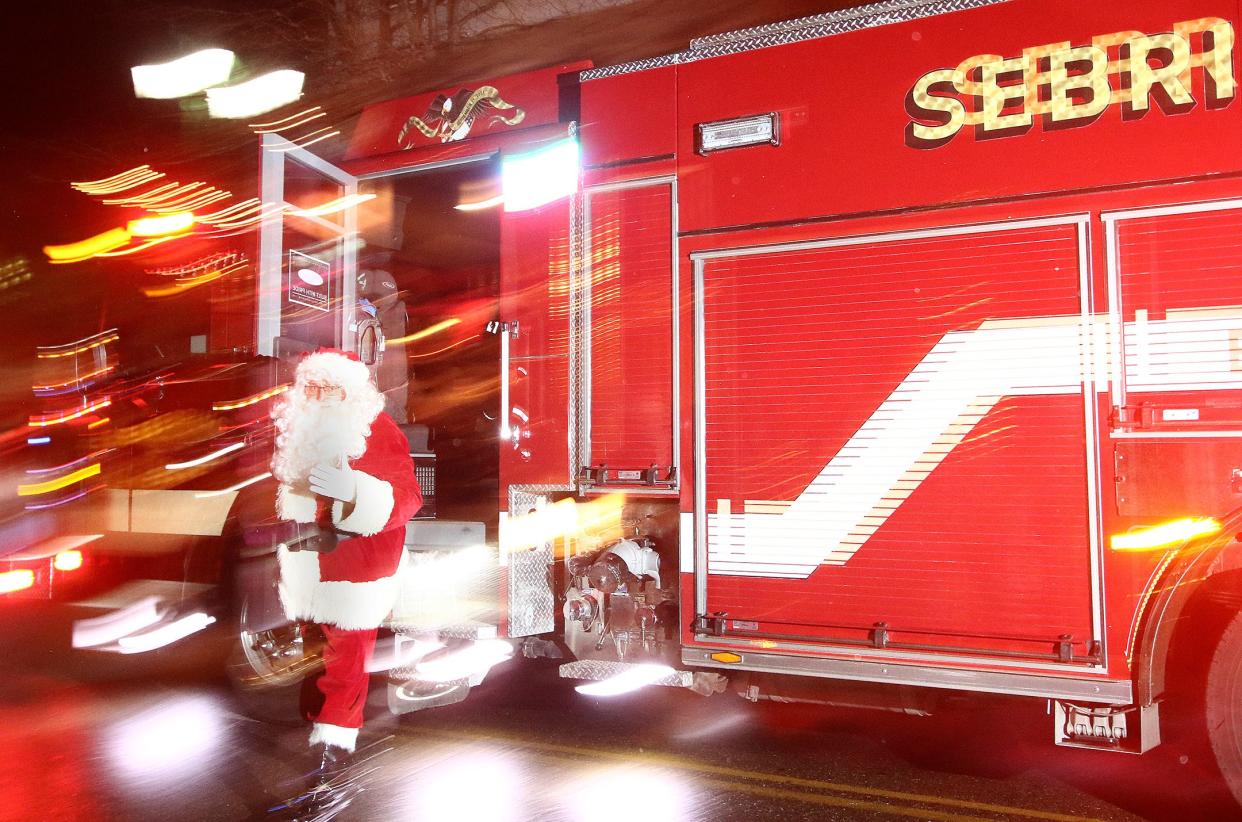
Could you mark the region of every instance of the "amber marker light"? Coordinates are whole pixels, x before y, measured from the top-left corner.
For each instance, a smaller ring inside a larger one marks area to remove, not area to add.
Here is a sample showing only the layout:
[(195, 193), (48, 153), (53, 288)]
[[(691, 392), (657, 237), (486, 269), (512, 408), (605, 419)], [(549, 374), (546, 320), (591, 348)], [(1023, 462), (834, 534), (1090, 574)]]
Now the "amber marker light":
[(121, 247), (130, 242), (130, 234), (125, 229), (117, 228), (75, 243), (43, 246), (43, 251), (52, 263), (59, 264), (83, 261), (101, 253)]
[(7, 593), (11, 593), (32, 587), (34, 583), (34, 572), (29, 569), (18, 569), (11, 571), (0, 573), (0, 594)]
[(68, 550), (58, 553), (53, 560), (53, 566), (56, 570), (63, 571), (71, 571), (80, 569), (83, 564), (83, 560), (82, 553), (77, 550)]
[(709, 655), (709, 658), (717, 662), (731, 664), (740, 663), (742, 660), (742, 656), (732, 652), (717, 652)]
[(177, 212), (161, 216), (141, 218), (128, 222), (128, 231), (130, 235), (136, 237), (156, 237), (179, 233), (189, 230), (194, 225), (195, 219), (191, 212)]
[(1147, 528), (1136, 529), (1110, 537), (1110, 546), (1112, 550), (1137, 552), (1158, 550), (1182, 543), (1189, 540), (1218, 533), (1222, 528), (1221, 522), (1213, 518), (1181, 518)]

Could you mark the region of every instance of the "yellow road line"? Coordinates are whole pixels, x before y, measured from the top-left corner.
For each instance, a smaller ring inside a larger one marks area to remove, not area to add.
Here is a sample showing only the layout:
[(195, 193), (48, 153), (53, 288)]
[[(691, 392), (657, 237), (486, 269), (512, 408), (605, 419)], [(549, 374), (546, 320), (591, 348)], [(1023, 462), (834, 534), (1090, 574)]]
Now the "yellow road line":
[[(673, 755), (649, 752), (630, 754), (593, 748), (529, 740), (511, 735), (433, 728), (403, 728), (400, 733), (443, 737), (467, 741), (501, 743), (542, 752), (572, 756), (579, 763), (584, 756), (621, 761), (653, 764), (715, 776), (755, 780), (817, 790), (823, 790), (917, 803), (931, 804), (980, 812), (1067, 822), (1100, 822), (1093, 818), (1001, 805), (795, 777), (707, 764)], [(778, 798), (804, 797), (807, 801), (824, 804), (834, 804), (856, 801), (804, 792), (710, 780), (711, 786)], [(893, 806), (856, 800), (862, 804), (902, 815), (924, 816), (929, 819), (947, 819), (962, 820), (980, 818), (950, 815), (924, 809), (900, 809)]]

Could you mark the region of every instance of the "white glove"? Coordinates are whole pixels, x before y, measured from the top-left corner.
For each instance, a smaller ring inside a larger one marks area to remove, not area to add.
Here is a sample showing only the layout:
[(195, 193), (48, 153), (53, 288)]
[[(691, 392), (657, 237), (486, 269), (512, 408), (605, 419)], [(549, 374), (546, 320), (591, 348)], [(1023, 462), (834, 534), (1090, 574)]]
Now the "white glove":
[(326, 463), (321, 463), (313, 468), (309, 477), (309, 484), (312, 492), (319, 495), (339, 500), (345, 503), (351, 503), (355, 501), (357, 486), (355, 471), (347, 466), (339, 468)]

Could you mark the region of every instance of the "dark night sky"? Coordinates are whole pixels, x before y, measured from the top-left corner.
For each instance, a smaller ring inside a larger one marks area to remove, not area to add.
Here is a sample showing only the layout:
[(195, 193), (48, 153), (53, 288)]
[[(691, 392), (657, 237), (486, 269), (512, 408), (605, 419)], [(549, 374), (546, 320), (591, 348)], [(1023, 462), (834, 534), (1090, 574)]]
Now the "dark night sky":
[[(62, 343), (117, 324), (130, 339), (188, 336), (184, 323), (203, 315), (201, 301), (185, 296), (153, 308), (138, 291), (152, 258), (51, 267), (43, 261), (42, 245), (76, 241), (121, 224), (132, 216), (71, 190), (69, 181), (100, 178), (145, 162), (180, 181), (203, 180), (245, 199), (257, 192), (257, 142), (244, 123), (209, 120), (202, 96), (179, 101), (135, 99), (128, 69), (134, 64), (162, 62), (211, 45), (230, 49), (239, 56), (234, 81), (285, 66), (307, 72), (305, 102), (324, 104), (339, 127), (347, 128), (362, 105), (466, 80), (488, 78), (585, 57), (603, 65), (678, 51), (695, 36), (855, 5), (841, 0), (720, 0), (714, 3), (680, 4), (651, 0), (522, 29), (508, 29), (495, 37), (439, 48), (430, 53), (380, 55), (381, 60), (353, 71), (350, 52), (327, 35), (329, 0), (92, 0), (88, 3), (23, 1), (19, 10), (5, 11), (10, 47), (0, 59), (5, 83), (1, 95), (0, 172), (4, 192), (0, 211), (0, 264), (20, 253), (30, 260), (36, 277), (25, 287), (0, 294), (0, 387), (25, 389), (12, 364), (33, 358), (34, 345)], [(329, 156), (341, 147), (321, 144)], [(337, 3), (353, 8), (366, 0)]]

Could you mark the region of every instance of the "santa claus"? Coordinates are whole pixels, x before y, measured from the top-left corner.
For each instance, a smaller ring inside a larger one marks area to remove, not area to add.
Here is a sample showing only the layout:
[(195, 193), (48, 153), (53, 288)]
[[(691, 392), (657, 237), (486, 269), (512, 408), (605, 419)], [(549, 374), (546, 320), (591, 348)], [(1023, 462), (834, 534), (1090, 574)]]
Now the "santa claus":
[(314, 716), (310, 744), (321, 748), (323, 774), (339, 768), (354, 748), (363, 717), (368, 682), (366, 664), (374, 646), (377, 630), (394, 605), (398, 590), (397, 573), (404, 562), (404, 526), (423, 504), (405, 436), (383, 409), (384, 401), (364, 365), (342, 352), (326, 351), (305, 356), (296, 369), (296, 383), (272, 411), (278, 433), (272, 471), (278, 480), (277, 513), (280, 518), (329, 535), (327, 540), (290, 541), (279, 546), (280, 598), (289, 618), (317, 622), (325, 635), (324, 672), (317, 685), (323, 696), (323, 706)]

